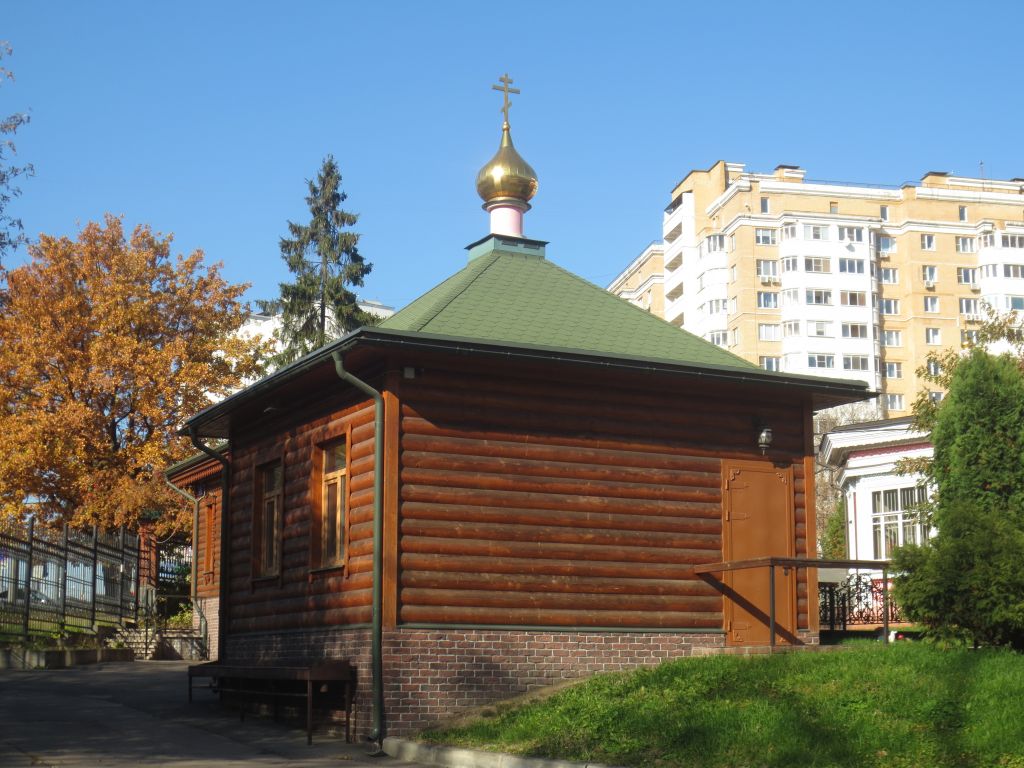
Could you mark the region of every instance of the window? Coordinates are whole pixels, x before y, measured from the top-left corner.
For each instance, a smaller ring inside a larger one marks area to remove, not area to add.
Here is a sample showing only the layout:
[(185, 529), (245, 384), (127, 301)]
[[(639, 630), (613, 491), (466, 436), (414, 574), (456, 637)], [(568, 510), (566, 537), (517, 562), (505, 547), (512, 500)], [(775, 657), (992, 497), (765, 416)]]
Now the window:
[(808, 289), (806, 292), (806, 303), (810, 305), (829, 305), (832, 303), (831, 296), (831, 291), (822, 289)]
[(344, 437), (322, 446), (322, 480), (321, 485), (322, 497), (320, 529), (320, 552), (319, 563), (321, 567), (339, 565), (343, 563), (345, 554), (345, 534), (348, 506), (348, 461), (347, 438)]
[(935, 283), (937, 279), (937, 267), (934, 265), (922, 265), (922, 280)]
[(928, 539), (930, 532), (920, 513), (921, 508), (927, 501), (927, 489), (922, 486), (912, 486), (896, 489), (872, 492), (872, 518), (874, 553), (875, 559), (888, 559), (896, 547), (908, 544), (922, 544)]
[(834, 368), (834, 355), (828, 354), (810, 354), (808, 357), (808, 367), (813, 368), (817, 368), (830, 369)]
[(198, 495), (202, 498), (202, 513), (205, 526), (205, 537), (202, 541), (203, 557), (203, 573), (212, 573), (215, 567), (214, 548), (214, 542), (219, 540), (219, 529), (217, 525), (218, 497), (211, 495)]
[(770, 213), (770, 201), (768, 197), (760, 197), (760, 211), (762, 214), (766, 214)]
[(788, 321), (783, 324), (783, 331), (784, 337), (789, 337), (798, 336), (800, 333), (800, 321)]
[(708, 301), (706, 306), (708, 315), (711, 315), (726, 312), (727, 308), (727, 299), (714, 299), (709, 301)]
[(901, 394), (885, 394), (885, 406), (888, 411), (900, 411), (904, 409), (904, 396)]
[(840, 241), (853, 242), (863, 242), (863, 228), (859, 227), (841, 226), (838, 229)]
[(799, 264), (798, 257), (792, 256), (783, 258), (782, 261), (783, 272), (797, 271), (799, 268)]
[(999, 275), (999, 265), (993, 264), (987, 264), (980, 267), (980, 273), (983, 278), (998, 277)]
[(256, 473), (256, 495), (254, 529), (254, 576), (261, 577), (277, 575), (280, 569), (280, 539), (283, 493), (283, 464), (278, 460), (258, 467)]
[(1017, 311), (1024, 310), (1024, 297), (1020, 296), (1008, 296), (1006, 300), (1007, 309)]
[(1003, 276), (1009, 278), (1024, 278), (1024, 265), (1020, 264), (1003, 264)]
[(728, 331), (714, 331), (709, 333), (708, 339), (711, 343), (721, 347), (726, 347), (728, 344)]
[(896, 315), (900, 313), (899, 299), (879, 299), (878, 307), (880, 314), (889, 315)]
[(964, 222), (968, 221), (967, 211), (967, 207), (961, 204), (958, 208), (958, 215), (959, 221)]
[(977, 344), (979, 336), (979, 331), (975, 329), (968, 330), (961, 330), (961, 346), (969, 346)]
[(928, 391), (928, 397), (931, 402), (936, 404), (941, 402), (944, 396), (944, 393), (937, 391)]
[(778, 292), (771, 292), (759, 291), (757, 294), (757, 306), (760, 308), (764, 308), (777, 309), (779, 305), (778, 302)]
[(877, 248), (880, 253), (888, 254), (897, 251), (896, 244), (894, 237), (884, 235), (879, 235), (877, 239)]
[(963, 237), (959, 236), (955, 238), (956, 250), (959, 253), (974, 253), (976, 250), (976, 239), (973, 237)]
[(1001, 236), (1001, 243), (1003, 248), (1024, 248), (1024, 235), (1009, 235), (1005, 234)]
[(830, 273), (830, 261), (828, 258), (814, 257), (808, 257), (804, 259), (804, 267), (807, 272), (818, 273)]
[(995, 243), (995, 237), (993, 233), (989, 233), (981, 236), (980, 241), (981, 247), (993, 247)]
[(840, 293), (840, 304), (844, 306), (866, 306), (866, 295), (864, 292), (842, 291)]
[(755, 242), (759, 245), (776, 245), (776, 230), (768, 228), (755, 228)]
[(865, 371), (869, 370), (868, 356), (851, 356), (843, 355), (843, 369), (846, 370)]
[(921, 234), (920, 239), (921, 249), (924, 250), (931, 251), (935, 250), (935, 237), (931, 234)]
[(889, 347), (898, 347), (902, 346), (902, 332), (898, 330), (884, 330), (881, 337), (882, 346)]
[(938, 377), (941, 372), (941, 366), (939, 362), (940, 361), (929, 359), (926, 364), (926, 369), (928, 374), (933, 377)]
[(837, 201), (830, 201), (829, 206), (829, 212), (832, 214), (837, 214), (839, 211), (839, 206)]
[(939, 300), (937, 296), (925, 296), (923, 299), (923, 310), (927, 313), (935, 313), (939, 312)]
[(867, 325), (865, 324), (851, 323), (842, 323), (841, 331), (844, 338), (868, 338)]
[(783, 306), (791, 306), (799, 303), (799, 289), (788, 289), (783, 291), (782, 292), (782, 300)]
[(812, 225), (806, 224), (804, 227), (804, 239), (808, 240), (823, 241), (828, 239), (828, 227), (824, 225)]
[(730, 333), (730, 346), (736, 346), (740, 344), (741, 333), (739, 328), (733, 328)]
[(776, 341), (780, 340), (780, 325), (776, 324), (758, 324), (758, 337), (760, 341)]
[(884, 377), (888, 379), (898, 379), (902, 378), (902, 363), (898, 362), (886, 362), (884, 369)]
[(782, 227), (782, 240), (796, 239), (796, 224), (790, 224)]
[(963, 267), (957, 267), (957, 283), (963, 285), (969, 285), (977, 282), (977, 270), (973, 268)]
[(767, 371), (780, 371), (780, 358), (776, 356), (760, 356), (759, 361), (760, 367)]
[(864, 274), (865, 269), (864, 265), (865, 263), (863, 259), (839, 258), (839, 273), (856, 274)]
[(778, 273), (778, 262), (774, 260), (764, 260), (758, 259), (756, 262), (756, 272), (759, 277), (775, 277)]
[(831, 323), (826, 321), (807, 321), (807, 335), (813, 337), (831, 337)]
[(897, 284), (899, 280), (898, 275), (898, 268), (881, 268), (880, 273), (880, 281), (884, 284)]
[(880, 219), (883, 221), (889, 221), (889, 206), (885, 205), (881, 205), (879, 213), (880, 213)]
[(959, 298), (959, 310), (961, 314), (974, 315), (979, 314), (979, 300), (976, 298)]
[(940, 328), (925, 328), (925, 340), (927, 344), (940, 344), (941, 342)]
[(717, 234), (715, 235), (710, 235), (705, 239), (706, 246), (706, 250), (708, 253), (717, 252), (725, 251), (725, 236), (721, 234)]

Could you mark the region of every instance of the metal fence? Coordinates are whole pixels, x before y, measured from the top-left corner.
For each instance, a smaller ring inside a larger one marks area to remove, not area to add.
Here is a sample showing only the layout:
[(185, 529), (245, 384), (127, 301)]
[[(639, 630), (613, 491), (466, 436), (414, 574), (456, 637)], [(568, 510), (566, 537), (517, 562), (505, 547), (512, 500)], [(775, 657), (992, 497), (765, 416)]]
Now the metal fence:
[[(885, 623), (884, 592), (887, 586), (883, 580), (870, 578), (866, 576), (852, 575), (840, 583), (820, 583), (819, 588), (819, 607), (820, 629), (825, 630), (845, 630), (851, 627), (881, 625)], [(904, 620), (901, 609), (891, 598), (887, 602), (889, 623), (898, 623)]]
[(50, 635), (67, 632), (90, 633), (105, 625), (119, 625), (137, 616), (139, 587), (139, 538), (122, 530), (106, 532), (95, 529), (84, 531), (67, 528), (53, 529), (36, 525), (34, 520), (27, 523), (5, 523), (0, 532), (0, 636)]

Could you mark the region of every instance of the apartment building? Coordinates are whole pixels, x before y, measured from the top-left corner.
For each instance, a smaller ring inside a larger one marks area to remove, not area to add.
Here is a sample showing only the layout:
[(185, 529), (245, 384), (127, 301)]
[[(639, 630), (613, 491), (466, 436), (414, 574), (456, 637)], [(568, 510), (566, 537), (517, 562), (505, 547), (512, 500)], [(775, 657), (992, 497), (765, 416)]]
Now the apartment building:
[(719, 162), (706, 171), (692, 170), (675, 188), (663, 218), (664, 319), (771, 370), (864, 380), (880, 393), (879, 416), (907, 415), (918, 392), (927, 384), (916, 375), (931, 350), (960, 346), (975, 336), (987, 303), (1000, 311), (1024, 308), (1024, 178), (1006, 181), (958, 177), (940, 172), (928, 172), (919, 183), (889, 186), (809, 181), (801, 167), (781, 165), (769, 174), (747, 172), (742, 164)]
[(660, 317), (665, 317), (663, 244), (659, 240), (649, 244), (626, 269), (621, 272), (607, 288), (607, 290)]

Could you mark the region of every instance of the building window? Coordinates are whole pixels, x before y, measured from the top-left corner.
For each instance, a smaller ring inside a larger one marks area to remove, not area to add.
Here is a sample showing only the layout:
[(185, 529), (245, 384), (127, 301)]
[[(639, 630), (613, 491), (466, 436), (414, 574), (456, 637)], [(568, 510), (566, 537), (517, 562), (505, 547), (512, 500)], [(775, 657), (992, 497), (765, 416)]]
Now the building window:
[(959, 298), (959, 310), (961, 314), (970, 315), (975, 315), (979, 313), (979, 300), (976, 298)]
[(884, 284), (897, 284), (899, 280), (898, 275), (898, 268), (881, 268), (880, 273), (880, 281)]
[(783, 258), (782, 261), (783, 272), (791, 272), (799, 270), (799, 264), (798, 257), (792, 256)]
[(776, 356), (760, 356), (759, 361), (760, 367), (767, 371), (780, 371), (780, 358)]
[(877, 248), (880, 253), (885, 254), (889, 254), (897, 251), (895, 239), (893, 237), (885, 235), (879, 235), (877, 238)]
[(807, 321), (807, 335), (810, 337), (831, 337), (831, 323), (826, 321)]
[(776, 230), (768, 228), (755, 228), (755, 241), (757, 245), (776, 245)]
[(829, 210), (830, 214), (837, 214), (839, 211), (839, 206), (837, 201), (830, 201), (829, 206)]
[(778, 292), (773, 292), (757, 291), (757, 306), (760, 308), (764, 308), (777, 309), (779, 305), (778, 302)]
[(841, 226), (838, 228), (839, 238), (840, 241), (851, 242), (863, 242), (863, 228), (859, 227)]
[(898, 362), (886, 362), (884, 368), (884, 377), (888, 379), (898, 379), (902, 378), (902, 363)]
[(856, 274), (864, 274), (865, 269), (864, 265), (865, 263), (863, 259), (839, 258), (839, 273)]
[(958, 215), (959, 221), (964, 222), (968, 221), (967, 211), (967, 207), (961, 204), (958, 209)]
[(961, 330), (961, 345), (965, 347), (977, 344), (979, 336), (979, 331), (975, 329), (968, 330)]
[(760, 211), (762, 214), (766, 214), (770, 213), (770, 201), (768, 197), (760, 197)]
[(219, 531), (216, 526), (217, 502), (217, 496), (206, 496), (203, 500), (202, 512), (204, 519), (205, 537), (202, 542), (203, 554), (203, 573), (211, 573), (215, 570), (214, 542), (219, 540)]
[(883, 221), (889, 221), (889, 206), (885, 205), (881, 205), (879, 213), (880, 213), (880, 219)]
[(756, 263), (757, 276), (762, 277), (766, 277), (773, 278), (777, 276), (778, 272), (778, 262), (774, 260), (764, 260), (758, 259)]
[(898, 299), (880, 299), (878, 303), (879, 313), (885, 315), (895, 315), (899, 314), (900, 308)]
[(927, 541), (930, 531), (921, 514), (921, 509), (927, 500), (927, 489), (922, 486), (913, 486), (904, 488), (872, 492), (872, 507), (874, 559), (888, 559), (896, 547), (908, 544), (921, 544)]
[(936, 404), (940, 403), (943, 399), (944, 393), (940, 391), (928, 391), (928, 397), (931, 402)]
[(782, 227), (782, 239), (785, 240), (795, 239), (796, 235), (797, 229), (795, 224), (790, 224)]
[(799, 289), (787, 289), (781, 292), (783, 306), (791, 306), (799, 304)]
[(1006, 300), (1007, 309), (1017, 311), (1024, 310), (1024, 297), (1020, 296), (1008, 296)]
[(865, 371), (869, 370), (868, 356), (851, 356), (843, 355), (843, 369), (846, 370)]
[(741, 332), (739, 328), (733, 328), (730, 332), (730, 346), (734, 347), (740, 345)]
[(867, 338), (868, 334), (866, 324), (850, 323), (842, 323), (841, 333), (844, 338)]
[(985, 247), (993, 247), (995, 243), (995, 237), (993, 233), (989, 233), (981, 236), (980, 241), (980, 246), (984, 248)]
[(935, 236), (932, 234), (921, 234), (920, 237), (921, 250), (934, 251), (935, 249)]
[(806, 240), (823, 241), (828, 240), (828, 227), (824, 225), (814, 225), (806, 224), (804, 227), (804, 239)]
[(987, 264), (980, 267), (980, 273), (982, 278), (999, 277), (999, 265), (995, 264)]
[(940, 329), (932, 327), (930, 328), (925, 328), (925, 340), (927, 344), (940, 344), (941, 340)]
[(933, 283), (937, 281), (937, 267), (934, 265), (922, 265), (922, 280)]
[(936, 360), (931, 359), (926, 362), (926, 368), (928, 375), (934, 377), (938, 377), (941, 372), (941, 367), (940, 362)]
[(840, 304), (844, 306), (866, 306), (866, 296), (865, 292), (841, 291), (840, 294)]
[(788, 321), (783, 324), (783, 331), (784, 337), (792, 337), (800, 335), (800, 321)]
[(347, 436), (324, 445), (321, 450), (322, 458), (321, 505), (320, 510), (320, 541), (319, 564), (322, 568), (343, 564), (345, 553), (345, 536), (348, 507), (348, 452)]
[(283, 493), (283, 464), (278, 460), (258, 467), (256, 473), (256, 497), (254, 526), (254, 559), (255, 563), (254, 576), (259, 577), (273, 576), (278, 574), (280, 569), (281, 531)]
[(834, 368), (834, 355), (828, 354), (810, 354), (808, 357), (808, 367), (811, 368), (830, 369)]
[(780, 326), (777, 324), (758, 324), (758, 337), (760, 341), (776, 341), (780, 340)]
[(706, 252), (711, 253), (725, 251), (725, 236), (721, 234), (714, 235), (710, 235), (705, 239)]
[(813, 273), (830, 273), (830, 259), (818, 257), (806, 257), (804, 260), (804, 265), (805, 271)]
[(939, 300), (937, 296), (925, 296), (923, 299), (923, 310), (927, 313), (935, 313), (939, 312)]
[(955, 239), (957, 253), (972, 253), (976, 252), (976, 239), (973, 237), (965, 237), (959, 236)]
[(904, 410), (904, 396), (901, 394), (885, 394), (885, 403), (887, 411), (900, 411)]
[(1024, 278), (1024, 265), (1020, 264), (1003, 264), (1003, 276), (1007, 278)]
[(711, 343), (721, 347), (726, 347), (728, 344), (728, 332), (724, 330), (722, 331), (714, 331), (709, 333), (708, 339)]
[(726, 312), (727, 308), (727, 299), (714, 299), (707, 302), (707, 313), (710, 315)]
[(1024, 235), (1009, 235), (1005, 234), (1001, 236), (1001, 243), (1003, 248), (1024, 248)]
[(963, 267), (957, 267), (957, 283), (963, 285), (969, 285), (977, 283), (977, 271), (975, 268)]
[(881, 338), (882, 346), (887, 347), (898, 347), (902, 346), (902, 332), (898, 330), (883, 330)]
[(831, 291), (822, 289), (807, 289), (806, 294), (806, 303), (809, 305), (831, 305)]

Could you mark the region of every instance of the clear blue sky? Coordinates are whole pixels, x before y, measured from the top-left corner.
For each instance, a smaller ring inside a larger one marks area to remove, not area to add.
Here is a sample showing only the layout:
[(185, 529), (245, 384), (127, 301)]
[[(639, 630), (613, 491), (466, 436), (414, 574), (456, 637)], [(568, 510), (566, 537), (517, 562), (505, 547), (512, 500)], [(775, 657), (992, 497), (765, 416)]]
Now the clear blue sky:
[[(18, 80), (0, 87), (0, 114), (30, 110), (32, 121), (17, 134), (18, 159), (37, 168), (8, 212), (23, 219), (27, 233), (76, 234), (80, 225), (109, 211), (175, 235), (175, 251), (201, 249), (224, 264), (228, 280), (252, 282), (249, 298), (272, 297), (287, 274), (276, 246), (288, 220), (304, 220), (306, 184), (330, 152), (343, 170), (347, 209), (360, 214), (361, 251), (375, 266), (360, 294), (400, 307), (465, 264), (464, 246), (486, 234), (489, 225), (474, 189), (475, 174), (499, 146), (501, 95), (490, 88), (506, 70), (522, 90), (511, 111), (514, 141), (541, 179), (525, 235), (550, 241), (548, 258), (603, 286), (660, 234), (661, 215), (673, 186), (689, 171), (725, 158), (764, 172), (781, 163), (802, 165), (810, 178), (898, 184), (935, 169), (976, 176), (983, 160), (988, 178), (1023, 177), (1024, 65), (1020, 43), (1024, 3), (919, 2), (858, 3), (521, 2), (50, 2), (6, 0), (0, 33), (15, 49), (6, 63)], [(23, 249), (7, 265), (24, 261)]]

